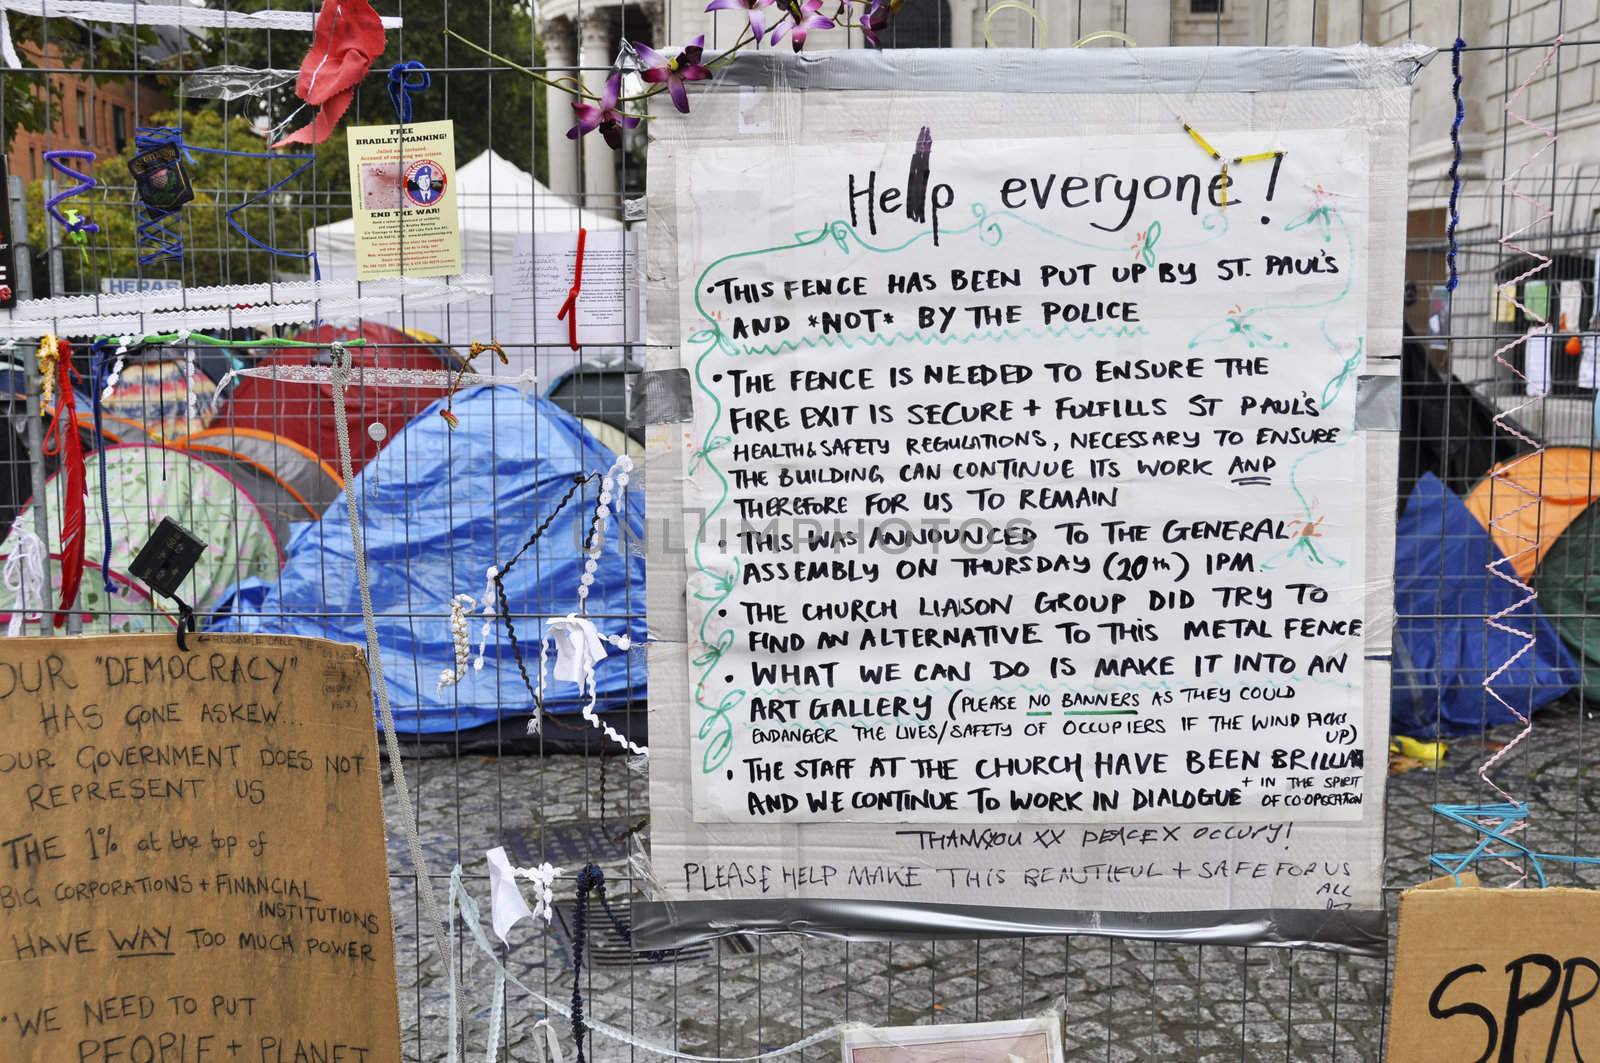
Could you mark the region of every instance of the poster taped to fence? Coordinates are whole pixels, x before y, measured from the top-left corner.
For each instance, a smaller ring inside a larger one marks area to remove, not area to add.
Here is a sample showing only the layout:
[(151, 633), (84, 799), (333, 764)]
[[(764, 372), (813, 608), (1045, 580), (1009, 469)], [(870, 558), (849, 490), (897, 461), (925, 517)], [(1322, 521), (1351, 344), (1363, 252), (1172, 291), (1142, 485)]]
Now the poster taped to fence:
[(452, 120), (389, 126), (351, 127), (347, 133), (358, 280), (406, 276), (438, 276), (461, 273), (460, 219), (456, 207), (456, 165)]
[[(673, 899), (867, 896), (984, 905), (1239, 909), (1376, 907), (1387, 708), (1388, 585), (1392, 537), (1392, 427), (1362, 397), (1398, 338), (1373, 312), (1396, 313), (1398, 244), (1381, 235), (1403, 207), (1391, 110), (1406, 90), (1352, 87), (1324, 93), (1278, 91), (1275, 123), (1245, 121), (1216, 95), (1208, 121), (1176, 122), (1143, 93), (1119, 103), (1136, 121), (1021, 125), (983, 93), (953, 94), (934, 112), (893, 97), (898, 131), (859, 139), (851, 126), (873, 91), (804, 94), (808, 143), (752, 136), (693, 142), (662, 170), (674, 183), (676, 362), (690, 373), (688, 421), (652, 439), (681, 458), (682, 555), (652, 554), (652, 574), (676, 560), (685, 581), (676, 768), (688, 790), (660, 787)], [(1023, 94), (1016, 111), (1037, 115), (1047, 99)], [(1084, 97), (1066, 95), (1054, 110), (1083, 114)]]
[(311, 638), (209, 636), (180, 651), (170, 634), (9, 640), (0, 645), (0, 820), (10, 825), (0, 842), (0, 1000), (0, 1058), (51, 1060), (341, 1060), (370, 1063), (400, 1058), (398, 1013), (379, 776), (367, 671), (358, 649)]

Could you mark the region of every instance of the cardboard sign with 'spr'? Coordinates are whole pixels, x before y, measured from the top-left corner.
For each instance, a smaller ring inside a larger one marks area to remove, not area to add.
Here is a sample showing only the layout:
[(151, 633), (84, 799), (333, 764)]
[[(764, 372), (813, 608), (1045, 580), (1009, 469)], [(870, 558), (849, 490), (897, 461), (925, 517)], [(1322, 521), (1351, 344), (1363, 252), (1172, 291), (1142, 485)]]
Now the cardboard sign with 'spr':
[(89, 1063), (133, 1061), (288, 1063), (301, 1060), (389, 1063), (400, 1058), (397, 996), (378, 765), (367, 668), (358, 648), (310, 638), (215, 636), (194, 640), (186, 653), (167, 635), (0, 640), (0, 1059)]
[(1448, 879), (1404, 892), (1401, 901), (1387, 1057), (1389, 1063), (1574, 1063), (1600, 1059), (1600, 891), (1555, 888), (1518, 890), (1449, 887)]

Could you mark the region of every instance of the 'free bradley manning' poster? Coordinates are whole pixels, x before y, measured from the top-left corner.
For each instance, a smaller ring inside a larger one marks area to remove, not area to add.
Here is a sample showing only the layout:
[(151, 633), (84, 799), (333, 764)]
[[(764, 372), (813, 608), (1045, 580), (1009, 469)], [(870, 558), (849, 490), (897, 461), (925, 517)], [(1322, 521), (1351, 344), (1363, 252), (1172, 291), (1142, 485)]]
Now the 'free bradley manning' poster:
[(353, 200), (358, 280), (405, 276), (442, 276), (461, 272), (459, 219), (455, 198), (455, 155), (451, 120), (404, 125), (349, 128), (347, 138)]

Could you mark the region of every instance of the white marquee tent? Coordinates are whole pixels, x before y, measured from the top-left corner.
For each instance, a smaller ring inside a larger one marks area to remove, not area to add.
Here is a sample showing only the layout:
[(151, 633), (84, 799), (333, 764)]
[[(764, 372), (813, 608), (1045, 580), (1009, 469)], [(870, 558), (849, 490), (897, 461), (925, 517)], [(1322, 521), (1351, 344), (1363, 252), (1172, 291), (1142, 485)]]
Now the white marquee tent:
[[(510, 278), (519, 234), (570, 233), (582, 227), (592, 232), (622, 229), (620, 221), (583, 209), (568, 198), (553, 193), (533, 176), (493, 151), (486, 151), (456, 170), (456, 199), (461, 229), (463, 274), (493, 275), (501, 292)], [(398, 328), (412, 328), (431, 334), (464, 351), (474, 341), (499, 340), (506, 348), (513, 365), (494, 370), (514, 376), (522, 372), (534, 357), (534, 351), (516, 349), (517, 338), (509, 334), (510, 300), (499, 296), (439, 307), (408, 309), (403, 314), (374, 315), (370, 318)], [(323, 280), (355, 279), (355, 224), (351, 218), (308, 229), (308, 245), (315, 252)], [(536, 359), (542, 388), (577, 358), (567, 352), (544, 348)], [(485, 358), (482, 372), (491, 372)]]

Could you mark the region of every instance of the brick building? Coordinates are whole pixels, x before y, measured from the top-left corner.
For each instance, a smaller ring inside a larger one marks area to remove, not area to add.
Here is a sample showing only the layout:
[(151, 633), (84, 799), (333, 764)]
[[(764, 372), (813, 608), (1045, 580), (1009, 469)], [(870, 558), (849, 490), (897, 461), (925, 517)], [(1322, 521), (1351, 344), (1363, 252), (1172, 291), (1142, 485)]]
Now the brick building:
[[(34, 132), (18, 129), (6, 154), (11, 173), (29, 182), (47, 175), (42, 153), (49, 150), (70, 149), (94, 151), (100, 159), (120, 154), (133, 137), (136, 126), (149, 124), (151, 115), (174, 106), (172, 97), (156, 85), (152, 76), (86, 77), (71, 73), (54, 73), (49, 80), (57, 95), (51, 107), (51, 125), (48, 131)], [(51, 42), (47, 54), (43, 48), (24, 46), (19, 49), (28, 64), (48, 68), (81, 68), (82, 61), (62, 53), (71, 51)], [(173, 54), (178, 38), (164, 35), (160, 47), (143, 49), (144, 57), (154, 60)], [(35, 84), (43, 80), (31, 75)]]

